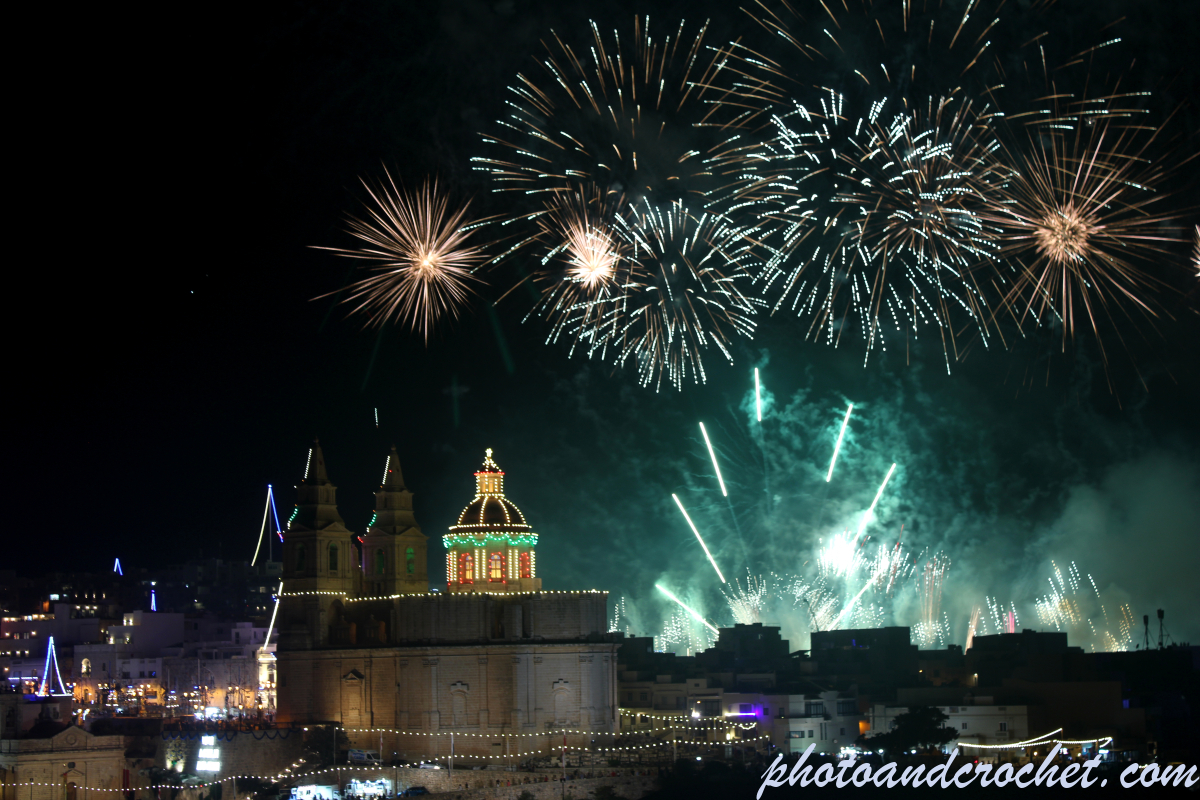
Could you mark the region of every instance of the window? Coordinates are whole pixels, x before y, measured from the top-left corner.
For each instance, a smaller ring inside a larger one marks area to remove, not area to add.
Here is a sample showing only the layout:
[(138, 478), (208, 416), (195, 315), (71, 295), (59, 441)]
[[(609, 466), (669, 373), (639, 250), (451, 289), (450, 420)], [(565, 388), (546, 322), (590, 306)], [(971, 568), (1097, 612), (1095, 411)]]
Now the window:
[(839, 736), (845, 736), (846, 734), (846, 730), (844, 727), (840, 727), (842, 728), (839, 728)]
[(519, 556), (519, 568), (520, 578), (532, 578), (531, 561), (531, 557), (529, 552), (522, 552)]
[(304, 571), (306, 567), (306, 554), (304, 544), (300, 543), (295, 546), (295, 571), (300, 572)]
[(1005, 721), (1001, 721), (999, 724), (999, 731), (1004, 732), (1008, 731), (1008, 723)]
[(752, 704), (743, 703), (738, 705), (738, 709), (739, 713), (745, 714), (749, 714), (753, 713), (753, 708)]
[(810, 702), (806, 702), (806, 716), (820, 716), (825, 713), (824, 702)]
[(376, 575), (384, 575), (386, 571), (386, 556), (383, 549), (377, 549), (375, 553), (375, 567), (374, 571)]
[(770, 708), (766, 706), (765, 705), (763, 710), (764, 714), (764, 717), (770, 718)]
[(700, 701), (700, 711), (703, 716), (721, 716), (720, 700), (704, 700)]
[(459, 554), (458, 559), (458, 583), (465, 584), (473, 583), (473, 555), (469, 552), (464, 552)]
[(92, 671), (90, 659), (84, 658), (81, 663), (81, 675), (86, 676), (90, 676)]
[(503, 573), (503, 561), (501, 552), (492, 552), (489, 557), (489, 580), (494, 581), (502, 581), (504, 576)]
[(808, 738), (811, 738), (810, 739), (815, 737), (815, 730), (811, 729), (809, 730), (808, 731)]
[(330, 544), (329, 549), (329, 570), (332, 572), (336, 572), (338, 568), (338, 549), (336, 544)]
[(968, 725), (969, 723), (964, 721), (961, 726), (962, 731), (963, 730), (967, 730), (968, 729)]
[(839, 699), (837, 702), (837, 714), (840, 716), (852, 716), (857, 714), (856, 703), (854, 700), (845, 700)]
[(406, 549), (406, 573), (409, 575), (415, 575), (415, 555), (414, 550), (411, 546)]

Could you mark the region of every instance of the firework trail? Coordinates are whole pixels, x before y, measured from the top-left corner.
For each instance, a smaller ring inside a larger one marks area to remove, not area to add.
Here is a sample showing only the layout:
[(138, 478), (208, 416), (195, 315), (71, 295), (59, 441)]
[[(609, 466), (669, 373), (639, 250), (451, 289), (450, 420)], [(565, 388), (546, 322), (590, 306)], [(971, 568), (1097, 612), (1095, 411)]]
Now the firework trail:
[(712, 646), (716, 638), (716, 634), (709, 631), (707, 625), (697, 626), (687, 611), (679, 608), (668, 617), (660, 634), (654, 637), (653, 647), (656, 652), (674, 652), (680, 655), (690, 656), (708, 649)]
[(620, 632), (632, 637), (630, 622), (626, 608), (625, 598), (623, 596), (618, 599), (614, 605), (613, 613), (609, 621), (608, 632)]
[(948, 625), (941, 612), (941, 601), (945, 575), (950, 565), (950, 560), (943, 554), (939, 553), (927, 562), (919, 575), (918, 586), (921, 620), (914, 626), (913, 633), (919, 646), (928, 647), (938, 641), (943, 641), (948, 638)]
[(348, 232), (364, 243), (356, 249), (323, 248), (342, 256), (366, 261), (370, 275), (350, 285), (350, 295), (341, 302), (354, 304), (352, 313), (366, 315), (368, 326), (380, 327), (387, 322), (394, 322), (422, 334), (426, 342), (435, 325), (448, 315), (456, 318), (473, 291), (470, 283), (483, 283), (474, 271), (488, 260), (484, 252), (486, 246), (467, 243), (475, 230), (489, 220), (467, 221), (469, 203), (451, 212), (448, 198), (440, 192), (436, 181), (428, 181), (414, 194), (399, 189), (386, 171), (386, 181), (362, 181), (372, 200), (365, 217), (348, 216)]
[(1052, 575), (1049, 579), (1050, 593), (1035, 600), (1035, 610), (1041, 624), (1068, 633), (1072, 641), (1088, 640), (1092, 650), (1124, 651), (1132, 648), (1135, 629), (1134, 615), (1127, 605), (1120, 605), (1114, 619), (1110, 618), (1094, 579), (1089, 573), (1085, 578), (1092, 592), (1088, 593), (1076, 564), (1072, 561), (1065, 573), (1052, 561)]
[(703, 549), (707, 558), (720, 579), (722, 584), (727, 583), (707, 546), (687, 511), (683, 506), (677, 495), (673, 493), (672, 497)]
[(685, 604), (676, 596), (671, 592), (660, 585), (656, 583), (655, 588), (657, 589), (677, 604), (695, 620), (711, 630), (714, 636), (718, 633), (718, 629), (710, 623), (705, 620), (699, 613)]
[(847, 411), (838, 435), (831, 460), (829, 470), (826, 477), (826, 483), (830, 482), (841, 445), (853, 408), (853, 403), (848, 405)]
[(1200, 279), (1200, 225), (1197, 225), (1194, 232), (1191, 262), (1192, 267), (1197, 271), (1196, 277)]
[(975, 635), (979, 628), (979, 624), (981, 620), (981, 608), (978, 606), (974, 606), (972, 612), (968, 628), (968, 631), (964, 648), (964, 652), (968, 651), (972, 648)]
[(1151, 151), (1160, 131), (1122, 119), (1127, 113), (1110, 106), (1117, 96), (1070, 101), (1057, 94), (1049, 116), (1027, 124), (1027, 135), (1018, 147), (1006, 144), (995, 154), (1009, 178), (985, 196), (989, 208), (983, 217), (1000, 230), (1001, 254), (1015, 269), (1003, 298), (1003, 307), (1019, 323), (1062, 326), (1062, 345), (1084, 330), (1094, 335), (1106, 364), (1105, 329), (1115, 327), (1119, 336), (1122, 321), (1151, 324), (1166, 314), (1157, 296), (1168, 284), (1146, 268), (1162, 260), (1168, 246), (1185, 241), (1182, 227), (1176, 224), (1180, 214), (1162, 206), (1172, 195), (1161, 188), (1176, 166), (1168, 158), (1155, 158)]

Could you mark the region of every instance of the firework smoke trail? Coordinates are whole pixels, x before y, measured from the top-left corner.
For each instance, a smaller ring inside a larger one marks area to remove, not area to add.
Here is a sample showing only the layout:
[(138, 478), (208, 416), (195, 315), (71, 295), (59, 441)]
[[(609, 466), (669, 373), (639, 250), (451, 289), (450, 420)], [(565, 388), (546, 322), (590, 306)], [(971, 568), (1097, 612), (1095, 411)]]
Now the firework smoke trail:
[(974, 606), (971, 614), (966, 641), (964, 647), (964, 653), (970, 651), (973, 645), (973, 641), (979, 626), (981, 615), (981, 610), (979, 606)]
[(686, 510), (677, 496), (673, 492), (672, 497), (676, 503), (692, 531), (700, 543), (707, 557), (721, 581), (723, 585), (726, 581), (712, 555)]
[(1122, 342), (1121, 321), (1153, 323), (1166, 313), (1156, 296), (1168, 285), (1145, 268), (1163, 261), (1169, 245), (1184, 242), (1183, 228), (1176, 224), (1181, 213), (1161, 207), (1171, 194), (1160, 189), (1177, 165), (1150, 154), (1160, 132), (1121, 118), (1129, 112), (1111, 107), (1119, 95), (1067, 103), (1058, 93), (1049, 117), (1030, 123), (1020, 149), (1007, 145), (995, 154), (1010, 177), (985, 196), (988, 206), (985, 219), (1000, 229), (1001, 256), (1017, 266), (1002, 305), (1017, 323), (1062, 324), (1062, 347), (1084, 329), (1092, 334), (1107, 365), (1103, 329), (1113, 326)]
[(694, 619), (710, 629), (714, 634), (718, 634), (718, 629), (707, 621), (697, 612), (685, 604), (671, 592), (659, 584), (655, 584), (655, 588), (664, 594), (676, 603), (690, 615)]
[(341, 302), (356, 304), (351, 313), (366, 315), (368, 326), (380, 327), (390, 321), (421, 333), (427, 343), (433, 327), (448, 315), (457, 318), (459, 310), (473, 292), (470, 283), (483, 283), (474, 271), (486, 262), (485, 245), (474, 246), (467, 243), (473, 232), (489, 220), (467, 221), (468, 204), (450, 212), (448, 198), (438, 190), (437, 181), (427, 181), (415, 194), (399, 190), (389, 174), (385, 172), (386, 180), (373, 183), (361, 180), (375, 205), (368, 205), (366, 218), (348, 216), (348, 232), (364, 243), (357, 249), (319, 247), (345, 257), (364, 260), (371, 275), (350, 285), (350, 295)]
[(852, 402), (848, 408), (837, 438), (826, 479), (827, 483), (831, 481), (834, 468), (840, 448), (853, 408)]

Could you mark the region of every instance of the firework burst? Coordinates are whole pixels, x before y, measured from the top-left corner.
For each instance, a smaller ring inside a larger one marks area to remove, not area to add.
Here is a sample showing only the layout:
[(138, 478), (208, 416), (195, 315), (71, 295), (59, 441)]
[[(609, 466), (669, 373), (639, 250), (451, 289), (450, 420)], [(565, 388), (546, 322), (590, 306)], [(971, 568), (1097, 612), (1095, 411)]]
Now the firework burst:
[(362, 181), (371, 198), (365, 217), (348, 217), (348, 232), (363, 242), (355, 249), (324, 248), (345, 257), (363, 260), (369, 275), (348, 286), (349, 294), (342, 302), (354, 305), (350, 313), (365, 315), (368, 326), (379, 327), (390, 321), (421, 333), (427, 343), (433, 328), (447, 316), (456, 317), (473, 292), (472, 283), (483, 283), (474, 272), (487, 261), (484, 245), (471, 245), (468, 240), (486, 220), (468, 221), (469, 203), (451, 211), (448, 197), (440, 191), (436, 181), (427, 181), (415, 194), (400, 190), (387, 172), (385, 180), (376, 182)]
[(509, 114), (495, 123), (500, 133), (483, 137), (494, 154), (473, 159), (477, 168), (490, 173), (498, 189), (538, 194), (571, 191), (584, 182), (636, 201), (644, 195), (661, 204), (687, 197), (697, 199), (737, 181), (744, 157), (736, 130), (736, 119), (721, 119), (724, 100), (737, 92), (713, 88), (727, 56), (706, 44), (707, 22), (692, 34), (683, 21), (663, 36), (652, 36), (649, 17), (635, 17), (632, 36), (604, 35), (593, 21), (591, 41), (578, 50), (554, 33), (534, 77), (521, 74), (510, 89)]
[(1153, 159), (1150, 148), (1159, 133), (1134, 126), (1103, 108), (1108, 99), (1076, 103), (1031, 126), (1021, 150), (1006, 146), (998, 153), (1010, 178), (987, 194), (988, 210), (984, 217), (1000, 229), (1001, 254), (1016, 270), (1002, 303), (1018, 322), (1062, 325), (1063, 347), (1082, 330), (1093, 332), (1106, 359), (1103, 332), (1124, 320), (1153, 323), (1166, 313), (1155, 297), (1168, 285), (1150, 269), (1170, 245), (1183, 242), (1182, 228), (1174, 224), (1179, 214), (1162, 208), (1170, 194), (1160, 189), (1173, 167), (1166, 159)]
[(746, 583), (744, 587), (737, 578), (731, 586), (722, 587), (722, 591), (729, 605), (734, 618), (737, 624), (752, 624), (762, 622), (762, 612), (767, 599), (768, 589), (767, 583), (763, 578), (748, 574)]
[(706, 212), (695, 214), (679, 201), (661, 209), (645, 201), (617, 219), (613, 229), (628, 249), (631, 266), (628, 282), (614, 296), (606, 311), (614, 316), (610, 335), (594, 338), (591, 352), (613, 350), (618, 363), (634, 359), (642, 384), (660, 386), (664, 378), (678, 389), (688, 379), (705, 382), (702, 352), (711, 345), (732, 362), (731, 341), (737, 335), (752, 337), (758, 303), (742, 289), (751, 281), (750, 269), (757, 256), (753, 230), (740, 227), (722, 216)]

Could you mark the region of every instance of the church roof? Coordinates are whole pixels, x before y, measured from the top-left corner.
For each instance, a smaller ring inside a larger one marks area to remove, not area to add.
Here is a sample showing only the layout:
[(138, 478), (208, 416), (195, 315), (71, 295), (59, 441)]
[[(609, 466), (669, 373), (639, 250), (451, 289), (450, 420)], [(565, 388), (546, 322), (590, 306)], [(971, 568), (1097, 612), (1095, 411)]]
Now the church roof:
[(519, 508), (503, 494), (503, 472), (492, 458), (492, 450), (488, 448), (481, 469), (475, 473), (476, 483), (476, 496), (463, 510), (455, 525), (451, 526), (450, 533), (479, 534), (490, 532), (532, 533), (531, 529)]

